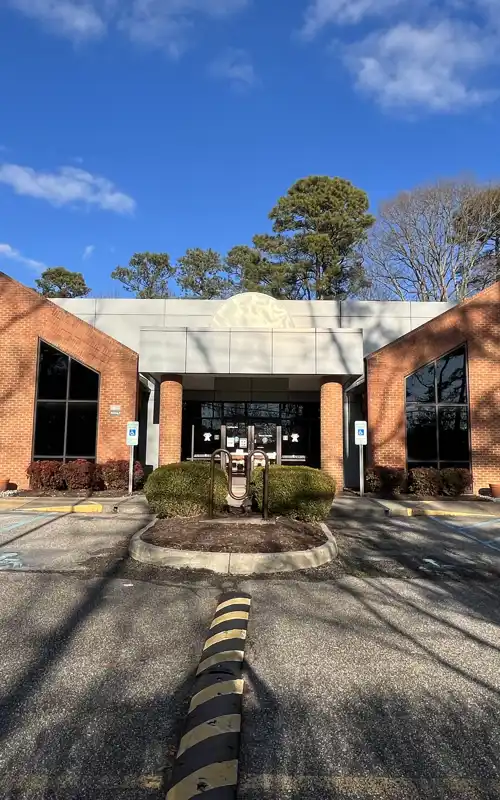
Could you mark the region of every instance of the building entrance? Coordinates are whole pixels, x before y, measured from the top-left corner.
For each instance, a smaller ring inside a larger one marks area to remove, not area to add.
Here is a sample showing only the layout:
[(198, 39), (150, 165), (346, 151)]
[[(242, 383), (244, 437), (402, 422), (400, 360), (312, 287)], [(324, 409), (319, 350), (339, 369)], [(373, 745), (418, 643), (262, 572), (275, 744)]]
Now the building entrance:
[[(229, 402), (189, 402), (184, 403), (182, 460), (210, 460), (212, 453), (223, 447), (233, 455), (233, 474), (245, 475), (246, 455), (253, 450), (262, 450), (267, 454), (270, 464), (282, 464), (286, 465), (301, 464), (316, 467), (320, 465), (319, 403)], [(258, 456), (253, 462), (258, 464)]]

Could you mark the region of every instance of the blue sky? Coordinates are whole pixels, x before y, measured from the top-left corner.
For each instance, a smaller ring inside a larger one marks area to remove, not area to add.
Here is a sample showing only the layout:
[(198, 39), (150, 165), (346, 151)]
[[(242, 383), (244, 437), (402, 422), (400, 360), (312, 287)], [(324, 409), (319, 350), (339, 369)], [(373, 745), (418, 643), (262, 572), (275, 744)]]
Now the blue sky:
[(120, 296), (121, 286), (108, 277), (117, 264), (126, 264), (134, 251), (168, 251), (175, 260), (189, 247), (210, 247), (225, 252), (234, 244), (249, 243), (254, 233), (268, 229), (267, 211), (295, 180), (309, 174), (342, 175), (367, 191), (373, 208), (398, 191), (439, 177), (470, 173), (482, 180), (498, 179), (496, 159), (500, 135), (499, 66), (500, 0), (339, 0), (0, 0), (0, 269), (31, 285), (44, 265), (82, 271), (95, 294)]

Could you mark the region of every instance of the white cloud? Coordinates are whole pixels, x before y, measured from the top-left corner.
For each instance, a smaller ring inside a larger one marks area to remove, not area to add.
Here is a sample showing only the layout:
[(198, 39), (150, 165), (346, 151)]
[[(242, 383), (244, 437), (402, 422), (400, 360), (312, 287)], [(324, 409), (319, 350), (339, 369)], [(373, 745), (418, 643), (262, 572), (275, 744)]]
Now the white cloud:
[(499, 60), (499, 51), (495, 41), (500, 33), (500, 0), (416, 0), (411, 4), (398, 0), (310, 0), (305, 11), (302, 39), (313, 40), (326, 26), (340, 31), (349, 25), (349, 45), (335, 39), (335, 51), (342, 55), (360, 90), (369, 93), (384, 107), (415, 107), (435, 112), (449, 112), (483, 104), (496, 98), (498, 93), (492, 84), (495, 76), (490, 68)]
[(214, 18), (228, 16), (240, 11), (247, 6), (249, 0), (134, 0), (123, 4), (118, 20), (119, 27), (127, 33), (132, 40), (146, 45), (165, 48), (172, 57), (179, 57), (189, 44), (189, 35), (197, 16), (203, 15)]
[(136, 204), (133, 198), (117, 189), (111, 181), (105, 178), (74, 167), (65, 166), (54, 172), (38, 172), (30, 167), (13, 164), (5, 163), (0, 166), (0, 182), (9, 185), (17, 194), (46, 200), (54, 206), (77, 205), (90, 207), (95, 206), (104, 210), (124, 214), (133, 213)]
[(248, 53), (243, 50), (232, 48), (223, 53), (210, 64), (209, 69), (211, 76), (218, 79), (229, 80), (233, 87), (238, 88), (243, 88), (251, 86), (256, 83), (256, 75), (255, 70)]
[(472, 79), (478, 70), (495, 58), (495, 42), (488, 35), (484, 36), (476, 26), (444, 21), (434, 26), (418, 27), (403, 23), (380, 33), (376, 33), (348, 50), (347, 63), (354, 73), (359, 88), (372, 94), (386, 107), (422, 107), (434, 111), (456, 111), (472, 105), (478, 105), (492, 99), (493, 92), (476, 87)]
[(313, 0), (306, 9), (304, 17), (304, 22), (301, 33), (307, 39), (312, 39), (326, 26), (330, 24), (344, 25), (357, 23), (366, 17), (383, 15), (391, 7), (401, 4), (405, 0)]
[(85, 0), (8, 0), (9, 5), (26, 16), (36, 20), (55, 33), (76, 40), (92, 39), (101, 37), (106, 32), (106, 25), (103, 18), (93, 5)]
[(189, 45), (190, 33), (198, 17), (222, 18), (238, 12), (245, 8), (252, 0), (6, 0), (9, 5), (26, 16), (37, 20), (53, 32), (74, 40), (94, 39), (102, 36), (111, 28), (117, 28), (135, 42), (149, 46), (163, 48), (173, 57), (178, 57)]
[(19, 263), (37, 272), (43, 272), (47, 267), (44, 263), (24, 256), (19, 251), (8, 244), (4, 243), (0, 243), (0, 257), (12, 261)]
[(85, 248), (82, 255), (82, 260), (85, 261), (89, 259), (93, 254), (95, 250), (95, 245), (89, 245), (85, 247)]

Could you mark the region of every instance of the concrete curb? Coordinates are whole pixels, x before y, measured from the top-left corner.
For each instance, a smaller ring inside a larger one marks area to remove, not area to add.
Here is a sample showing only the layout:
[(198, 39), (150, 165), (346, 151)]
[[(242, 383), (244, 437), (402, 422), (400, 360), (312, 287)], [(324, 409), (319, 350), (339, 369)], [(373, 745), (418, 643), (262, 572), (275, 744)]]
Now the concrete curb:
[(202, 794), (223, 800), (235, 800), (238, 780), (242, 708), (244, 684), (242, 676), (251, 598), (247, 593), (232, 592), (221, 596), (205, 642), (197, 672), (190, 703), (167, 794), (165, 800), (188, 800)]
[(321, 566), (330, 562), (338, 556), (338, 547), (335, 539), (325, 523), (319, 523), (321, 529), (328, 541), (324, 544), (310, 550), (302, 551), (291, 551), (283, 553), (220, 553), (196, 551), (186, 551), (163, 548), (144, 542), (141, 536), (156, 523), (156, 518), (132, 537), (129, 547), (129, 555), (140, 563), (180, 569), (199, 569), (211, 571), (220, 574), (245, 575), (295, 571), (309, 569)]
[(409, 507), (397, 504), (395, 501), (390, 506), (379, 503), (384, 512), (385, 516), (396, 517), (455, 517), (491, 519), (499, 518), (498, 514), (476, 511), (459, 511), (443, 509), (428, 509), (421, 507)]

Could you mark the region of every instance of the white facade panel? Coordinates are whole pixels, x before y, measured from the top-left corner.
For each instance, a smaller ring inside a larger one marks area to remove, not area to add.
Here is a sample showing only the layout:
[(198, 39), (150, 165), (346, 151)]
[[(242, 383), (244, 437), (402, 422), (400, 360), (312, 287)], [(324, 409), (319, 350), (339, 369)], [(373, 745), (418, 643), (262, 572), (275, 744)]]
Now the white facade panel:
[(229, 354), (230, 350), (230, 331), (192, 330), (187, 329), (187, 336), (186, 372), (196, 374), (224, 374), (230, 372)]
[(141, 331), (139, 367), (140, 372), (185, 374), (186, 370), (186, 356), (187, 334), (186, 329), (157, 330), (150, 329)]
[(364, 369), (363, 360), (363, 347), (361, 331), (332, 330), (316, 330), (316, 374), (323, 375), (361, 375)]
[(275, 331), (273, 333), (273, 373), (286, 375), (305, 374), (315, 374), (316, 346), (316, 330), (300, 331)]
[(247, 331), (231, 329), (230, 334), (230, 374), (272, 374), (272, 331), (256, 330)]

